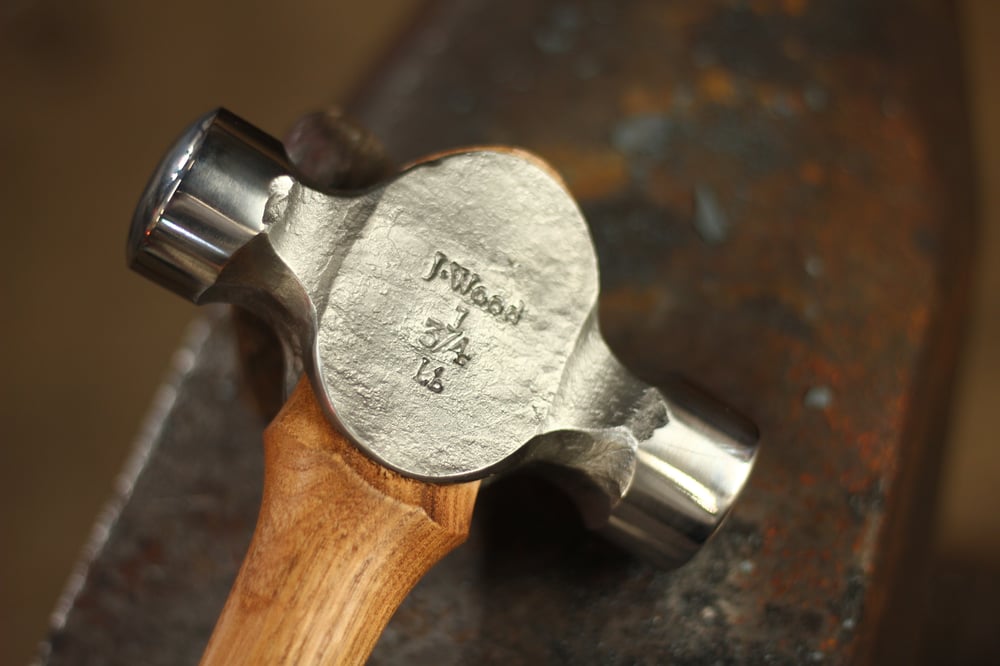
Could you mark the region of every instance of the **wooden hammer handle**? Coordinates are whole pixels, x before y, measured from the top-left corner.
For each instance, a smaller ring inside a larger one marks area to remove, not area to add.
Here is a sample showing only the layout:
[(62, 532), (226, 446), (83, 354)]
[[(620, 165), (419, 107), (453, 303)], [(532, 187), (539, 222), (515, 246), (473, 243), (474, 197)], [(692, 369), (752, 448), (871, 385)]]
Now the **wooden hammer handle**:
[(202, 664), (363, 664), (386, 624), (409, 590), (438, 560), (466, 539), (479, 483), (437, 485), (406, 478), (369, 459), (329, 425), (307, 380), (303, 380), (265, 433), (265, 479), (262, 506), (250, 548), (202, 658)]

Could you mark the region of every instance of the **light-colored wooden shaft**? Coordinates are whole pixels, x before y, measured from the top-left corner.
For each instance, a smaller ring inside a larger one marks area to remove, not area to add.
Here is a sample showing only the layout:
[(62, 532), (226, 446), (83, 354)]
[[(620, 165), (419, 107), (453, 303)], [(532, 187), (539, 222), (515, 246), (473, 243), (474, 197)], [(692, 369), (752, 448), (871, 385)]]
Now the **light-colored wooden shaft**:
[(465, 540), (479, 483), (437, 485), (406, 478), (370, 460), (329, 425), (308, 382), (303, 380), (265, 433), (265, 483), (261, 511), (250, 548), (202, 659), (202, 665), (363, 664), (392, 614), (416, 582), (438, 560)]

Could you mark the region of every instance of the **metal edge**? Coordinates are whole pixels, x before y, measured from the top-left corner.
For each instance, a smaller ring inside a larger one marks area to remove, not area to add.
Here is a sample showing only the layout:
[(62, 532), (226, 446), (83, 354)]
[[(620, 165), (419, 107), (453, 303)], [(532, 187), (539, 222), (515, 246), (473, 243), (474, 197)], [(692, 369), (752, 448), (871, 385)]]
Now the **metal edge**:
[[(185, 328), (180, 346), (171, 356), (164, 378), (155, 392), (149, 408), (141, 423), (130, 452), (114, 483), (112, 495), (100, 511), (50, 615), (48, 633), (56, 632), (64, 628), (68, 616), (85, 584), (90, 568), (102, 552), (123, 509), (128, 502), (138, 479), (151, 455), (159, 443), (162, 425), (175, 405), (181, 387), (194, 370), (203, 347), (216, 323), (227, 315), (228, 307), (221, 305), (210, 305)], [(39, 641), (35, 656), (28, 664), (39, 666), (47, 661), (51, 652), (50, 636), (46, 635)]]

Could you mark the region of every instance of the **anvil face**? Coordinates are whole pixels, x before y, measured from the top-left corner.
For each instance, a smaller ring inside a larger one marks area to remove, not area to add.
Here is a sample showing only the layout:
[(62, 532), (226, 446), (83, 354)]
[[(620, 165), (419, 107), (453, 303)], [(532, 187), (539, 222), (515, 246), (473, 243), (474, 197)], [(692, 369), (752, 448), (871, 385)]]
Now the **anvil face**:
[(596, 257), (585, 221), (563, 184), (538, 162), (515, 152), (477, 151), (451, 155), (413, 167), (389, 183), (355, 196), (339, 197), (313, 191), (287, 177), (276, 181), (264, 215), (271, 246), (303, 284), (315, 310), (316, 336), (312, 361), (331, 413), (356, 442), (383, 463), (413, 475), (439, 479), (476, 477), (507, 459), (534, 436), (544, 431), (569, 359), (596, 304), (599, 285)]

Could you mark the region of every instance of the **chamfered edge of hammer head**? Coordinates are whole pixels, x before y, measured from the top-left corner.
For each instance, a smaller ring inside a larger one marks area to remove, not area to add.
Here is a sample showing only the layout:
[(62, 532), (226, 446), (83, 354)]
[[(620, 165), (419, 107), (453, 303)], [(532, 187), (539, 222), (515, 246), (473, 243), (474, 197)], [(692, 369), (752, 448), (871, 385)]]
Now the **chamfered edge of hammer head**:
[(187, 299), (198, 302), (202, 294), (211, 287), (231, 256), (264, 229), (263, 212), (273, 179), (292, 172), (284, 149), (279, 141), (223, 108), (219, 108), (197, 119), (173, 145), (154, 173), (136, 207), (128, 237), (126, 252), (127, 263), (130, 268)]

